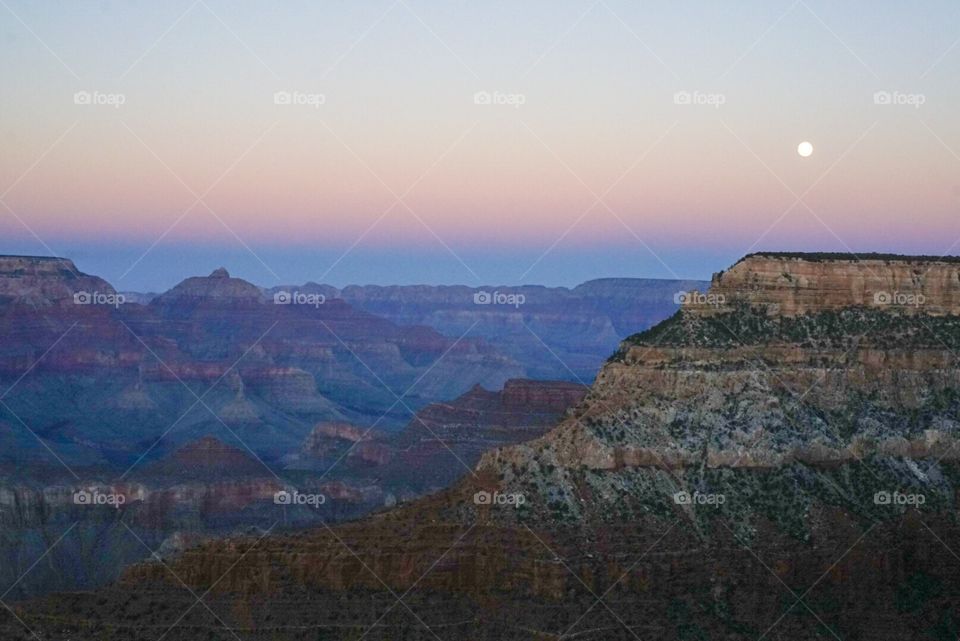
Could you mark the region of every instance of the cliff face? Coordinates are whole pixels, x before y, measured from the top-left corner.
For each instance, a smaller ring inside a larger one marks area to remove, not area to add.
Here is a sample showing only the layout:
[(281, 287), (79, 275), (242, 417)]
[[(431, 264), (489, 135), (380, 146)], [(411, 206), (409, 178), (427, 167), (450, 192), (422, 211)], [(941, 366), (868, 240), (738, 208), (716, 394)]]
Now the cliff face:
[[(876, 493), (911, 485), (931, 500), (953, 505), (954, 490), (949, 471), (960, 457), (960, 365), (955, 357), (960, 346), (960, 317), (951, 313), (960, 291), (956, 260), (888, 257), (859, 260), (848, 256), (761, 255), (748, 257), (714, 277), (712, 288), (687, 300), (679, 313), (654, 328), (629, 337), (601, 371), (587, 398), (555, 429), (538, 440), (486, 454), (478, 467), (551, 498), (553, 509), (540, 511), (540, 517), (602, 518), (612, 504), (629, 513), (655, 503), (667, 510), (672, 492), (714, 488), (714, 493), (743, 496), (743, 483), (754, 496), (737, 507), (743, 520), (786, 517), (766, 505), (758, 481), (788, 486), (801, 477), (815, 478), (847, 470), (836, 483), (845, 509), (868, 509)], [(881, 286), (916, 297), (922, 304), (906, 306), (873, 298)], [(796, 496), (794, 508), (807, 511), (826, 499), (816, 494)], [(603, 499), (598, 505), (579, 500), (586, 488)], [(855, 478), (850, 469), (870, 472)]]
[(533, 381), (512, 379), (506, 382), (501, 392), (503, 407), (510, 410), (525, 410), (529, 413), (561, 413), (574, 406), (580, 402), (588, 390), (582, 385), (560, 381)]
[(327, 453), (332, 442), (339, 441), (345, 441), (349, 443), (356, 443), (361, 441), (383, 436), (381, 432), (365, 430), (361, 427), (342, 422), (324, 422), (316, 425), (304, 443), (304, 452), (309, 455), (316, 456), (321, 456)]
[(561, 381), (535, 381), (520, 379), (507, 380), (500, 392), (490, 392), (478, 386), (451, 402), (431, 404), (421, 410), (403, 433), (406, 442), (435, 440), (439, 438), (461, 441), (472, 438), (499, 439), (498, 433), (541, 431), (551, 427), (566, 410), (578, 404), (588, 389), (582, 385)]
[[(541, 442), (487, 457), (519, 462), (529, 457), (533, 449), (542, 446), (562, 466), (610, 470), (625, 466), (777, 468), (794, 461), (823, 465), (856, 461), (873, 454), (949, 460), (960, 458), (956, 353), (932, 334), (923, 346), (904, 348), (871, 345), (865, 337), (852, 346), (806, 347), (796, 343), (726, 347), (655, 345), (641, 340), (624, 348), (621, 360), (606, 364), (585, 402)], [(847, 320), (852, 327), (886, 319), (853, 314)], [(930, 321), (931, 330), (947, 336), (944, 325)], [(696, 332), (696, 321), (678, 328)], [(957, 336), (960, 322), (945, 326)]]
[(79, 272), (72, 261), (64, 258), (12, 256), (0, 256), (0, 303), (16, 302), (27, 306), (44, 307), (55, 305), (72, 305), (74, 301), (74, 294), (81, 292), (107, 294), (115, 294), (113, 287), (100, 278)]
[(946, 258), (924, 257), (826, 256), (822, 258), (791, 254), (755, 254), (740, 260), (731, 269), (714, 275), (709, 290), (711, 298), (701, 301), (692, 296), (686, 307), (706, 313), (722, 313), (724, 309), (741, 304), (762, 306), (772, 315), (793, 316), (855, 306), (867, 306), (879, 308), (897, 308), (898, 313), (939, 315), (960, 313), (960, 262)]
[(511, 378), (500, 391), (490, 391), (478, 386), (452, 401), (430, 404), (418, 411), (402, 431), (390, 433), (342, 422), (323, 422), (316, 425), (304, 443), (302, 457), (292, 467), (323, 470), (335, 465), (339, 475), (354, 486), (377, 486), (381, 493), (373, 500), (382, 500), (386, 495), (406, 500), (446, 487), (464, 474), (488, 450), (534, 438), (543, 434), (583, 398), (587, 391), (584, 386), (563, 381), (536, 381)]
[[(326, 520), (353, 518), (383, 504), (384, 493), (378, 486), (359, 487), (329, 478), (321, 482), (295, 475), (299, 490), (324, 496), (323, 513), (311, 506), (277, 505), (276, 493), (294, 491), (294, 487), (274, 474), (247, 452), (209, 436), (188, 444), (160, 460), (133, 470), (127, 479), (115, 480), (103, 472), (67, 482), (43, 485), (26, 481), (0, 484), (0, 582), (16, 586), (9, 598), (23, 598), (56, 590), (90, 589), (116, 579), (126, 566), (149, 558), (152, 550), (170, 557), (197, 543), (219, 537), (266, 530), (282, 521), (286, 527), (304, 527)], [(45, 562), (31, 569), (26, 580), (16, 582), (29, 566), (26, 560), (46, 553)]]
[[(268, 471), (247, 455), (210, 437), (184, 447), (164, 460), (148, 465), (124, 481), (92, 476), (70, 482), (41, 485), (27, 480), (0, 485), (0, 581), (16, 586), (9, 596), (19, 598), (54, 590), (89, 589), (115, 579), (124, 567), (147, 558), (151, 550), (170, 549), (176, 541), (200, 541), (213, 536), (241, 532), (252, 526), (269, 527), (275, 515), (261, 506), (271, 505), (273, 496), (282, 486)], [(16, 580), (28, 569), (23, 559), (36, 557), (45, 553), (44, 562), (31, 569), (21, 582)]]

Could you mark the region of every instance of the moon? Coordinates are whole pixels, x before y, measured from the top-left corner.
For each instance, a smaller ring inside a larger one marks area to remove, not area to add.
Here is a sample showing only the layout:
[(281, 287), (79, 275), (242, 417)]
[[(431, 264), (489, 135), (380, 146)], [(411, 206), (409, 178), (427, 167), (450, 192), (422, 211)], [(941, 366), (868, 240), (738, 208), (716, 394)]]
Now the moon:
[(797, 148), (797, 153), (802, 157), (807, 157), (811, 156), (814, 150), (812, 143), (805, 141), (799, 144)]

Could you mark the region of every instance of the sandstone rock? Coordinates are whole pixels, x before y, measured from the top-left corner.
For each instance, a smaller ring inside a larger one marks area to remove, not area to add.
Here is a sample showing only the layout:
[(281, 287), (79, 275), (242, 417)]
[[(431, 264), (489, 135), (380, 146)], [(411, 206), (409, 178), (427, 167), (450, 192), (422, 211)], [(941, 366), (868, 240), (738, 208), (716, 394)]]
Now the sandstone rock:
[(745, 257), (728, 270), (714, 275), (709, 291), (715, 298), (723, 297), (723, 305), (697, 304), (687, 305), (689, 310), (713, 313), (740, 302), (767, 307), (771, 314), (789, 316), (832, 310), (853, 306), (894, 307), (898, 313), (939, 315), (960, 313), (960, 261), (947, 257), (919, 257), (830, 255), (820, 258), (798, 254), (759, 253)]
[(115, 294), (114, 288), (105, 281), (97, 277), (79, 272), (73, 262), (65, 258), (17, 256), (0, 256), (0, 303), (16, 303), (33, 307), (62, 306), (74, 306), (74, 294), (84, 293)]

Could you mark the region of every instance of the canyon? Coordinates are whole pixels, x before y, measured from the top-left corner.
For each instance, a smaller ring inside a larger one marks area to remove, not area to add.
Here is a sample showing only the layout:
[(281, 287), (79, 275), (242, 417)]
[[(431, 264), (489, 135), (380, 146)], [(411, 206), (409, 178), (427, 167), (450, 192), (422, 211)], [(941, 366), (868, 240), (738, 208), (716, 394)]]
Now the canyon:
[[(57, 589), (89, 588), (115, 579), (124, 567), (156, 553), (164, 557), (213, 537), (265, 531), (270, 528), (298, 529), (320, 522), (350, 519), (440, 490), (456, 480), (488, 449), (541, 435), (586, 393), (583, 387), (574, 383), (508, 380), (501, 392), (491, 392), (477, 386), (454, 401), (429, 405), (419, 411), (402, 432), (385, 432), (347, 423), (319, 422), (305, 439), (299, 453), (275, 471), (251, 452), (208, 435), (133, 470), (118, 481), (107, 470), (88, 470), (84, 481), (67, 479), (57, 484), (32, 482), (25, 476), (0, 486), (0, 549), (6, 562), (0, 565), (0, 579), (17, 586), (10, 594), (19, 597)], [(277, 505), (277, 492), (306, 492), (324, 498), (318, 507)], [(56, 541), (43, 566), (30, 568), (29, 577), (16, 581), (28, 569), (22, 560), (43, 553)], [(76, 493), (94, 497), (119, 497), (116, 504), (98, 505), (95, 499), (78, 506)]]
[(343, 423), (319, 423), (306, 439), (301, 456), (288, 466), (288, 470), (312, 470), (322, 474), (335, 467), (338, 478), (355, 487), (377, 487), (370, 495), (380, 507), (438, 491), (450, 485), (473, 468), (484, 452), (541, 436), (583, 399), (587, 390), (584, 386), (564, 381), (535, 381), (513, 379), (507, 381), (500, 391), (492, 391), (476, 386), (453, 401), (428, 405), (419, 411), (401, 432), (385, 433)]
[[(127, 300), (103, 279), (82, 273), (66, 258), (0, 257), (0, 380), (6, 385), (0, 417), (0, 478), (28, 473), (42, 480), (78, 476), (71, 468), (120, 469), (164, 456), (185, 444), (210, 434), (234, 446), (246, 445), (271, 467), (282, 468), (318, 422), (345, 422), (390, 432), (400, 430), (425, 406), (458, 397), (478, 385), (497, 391), (510, 379), (590, 381), (594, 373), (579, 375), (549, 345), (559, 343), (598, 362), (610, 352), (605, 346), (627, 335), (622, 325), (612, 330), (613, 318), (634, 320), (646, 327), (675, 310), (676, 281), (617, 280), (603, 288), (582, 286), (596, 295), (577, 294), (579, 309), (568, 305), (571, 291), (551, 291), (557, 302), (530, 303), (530, 313), (474, 303), (475, 291), (465, 288), (400, 289), (399, 323), (360, 309), (333, 292), (310, 299), (311, 291), (281, 300), (220, 268), (206, 277), (192, 277), (143, 304)], [(522, 360), (511, 354), (496, 336), (467, 330), (484, 327), (480, 312), (493, 310), (496, 324), (505, 322), (526, 335)], [(466, 327), (436, 322), (451, 333), (411, 322), (433, 316), (447, 319), (456, 304), (464, 312)], [(552, 318), (567, 318), (555, 333), (533, 334), (548, 309)], [(533, 376), (532, 372), (552, 372), (554, 377)]]
[[(221, 268), (207, 276), (189, 278), (164, 293), (150, 296), (119, 292), (104, 279), (84, 273), (65, 258), (0, 256), (0, 516), (0, 579), (12, 584), (55, 540), (59, 544), (9, 594), (18, 598), (53, 590), (89, 588), (114, 580), (125, 566), (150, 557), (152, 550), (175, 550), (212, 537), (266, 530), (281, 516), (279, 528), (298, 528), (323, 520), (350, 519), (445, 488), (474, 465), (485, 450), (541, 435), (583, 396), (583, 388), (534, 334), (522, 330), (535, 346), (521, 362), (468, 326), (448, 335), (426, 326), (400, 323), (360, 309), (338, 297), (282, 300)], [(625, 307), (648, 324), (674, 310), (674, 282), (622, 279), (620, 288), (657, 291)], [(568, 347), (601, 358), (591, 320), (570, 319), (563, 338)], [(278, 511), (273, 495), (296, 486), (330, 498), (321, 511), (295, 507)], [(122, 506), (77, 506), (74, 494), (125, 497)], [(567, 380), (535, 381), (525, 378), (538, 362)], [(422, 313), (439, 302), (427, 296), (418, 303)], [(604, 313), (597, 302), (583, 313), (596, 318)], [(469, 311), (476, 308), (470, 289), (461, 304)]]
[[(491, 449), (453, 487), (343, 525), (204, 541), (167, 561), (136, 564), (103, 590), (49, 596), (20, 605), (4, 622), (11, 638), (28, 638), (27, 627), (47, 639), (90, 638), (123, 640), (163, 638), (330, 639), (631, 639), (955, 639), (960, 621), (960, 565), (950, 547), (957, 536), (957, 510), (960, 319), (952, 312), (960, 263), (952, 259), (885, 257), (868, 265), (877, 280), (862, 281), (867, 268), (854, 255), (757, 254), (718, 275), (703, 296), (691, 296), (671, 319), (626, 338), (603, 367), (586, 396), (538, 438)], [(907, 309), (868, 294), (875, 285), (924, 294), (924, 305)], [(326, 428), (319, 436), (337, 438), (349, 432)]]
[(525, 366), (527, 378), (552, 380), (565, 379), (590, 383), (605, 359), (627, 335), (654, 324), (675, 312), (677, 294), (702, 288), (710, 284), (702, 281), (628, 278), (609, 278), (588, 281), (572, 288), (533, 286), (351, 286), (340, 288), (310, 282), (303, 285), (272, 288), (267, 293), (292, 292), (321, 294), (329, 298), (340, 298), (356, 308), (403, 325), (425, 325), (447, 336), (459, 336), (467, 332), (482, 337)]

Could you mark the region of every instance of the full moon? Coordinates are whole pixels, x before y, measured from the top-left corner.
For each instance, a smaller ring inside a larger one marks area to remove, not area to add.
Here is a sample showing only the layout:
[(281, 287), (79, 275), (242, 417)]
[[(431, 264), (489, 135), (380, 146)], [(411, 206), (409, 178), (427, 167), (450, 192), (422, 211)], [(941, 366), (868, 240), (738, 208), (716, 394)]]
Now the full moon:
[(802, 157), (808, 157), (812, 155), (813, 151), (813, 146), (810, 142), (804, 141), (799, 144), (797, 148), (797, 153)]

